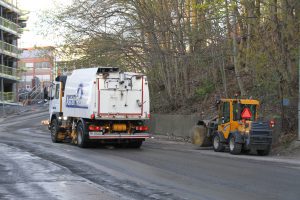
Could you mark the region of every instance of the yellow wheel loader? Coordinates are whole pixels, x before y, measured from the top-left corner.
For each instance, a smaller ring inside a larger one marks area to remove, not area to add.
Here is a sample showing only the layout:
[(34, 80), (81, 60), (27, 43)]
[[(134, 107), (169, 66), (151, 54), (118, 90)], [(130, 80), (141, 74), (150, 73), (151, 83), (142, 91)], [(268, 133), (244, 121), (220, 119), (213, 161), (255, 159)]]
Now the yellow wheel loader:
[(211, 120), (200, 120), (194, 128), (191, 137), (193, 145), (194, 144), (201, 147), (213, 146), (214, 151), (219, 152), (224, 151), (226, 147), (229, 147), (229, 152), (232, 154), (239, 154), (242, 152), (256, 151), (258, 155), (268, 155), (270, 151), (272, 142), (272, 129), (274, 126), (274, 121), (267, 122), (259, 121), (258, 119), (259, 101), (250, 99), (221, 99), (218, 103), (218, 116)]

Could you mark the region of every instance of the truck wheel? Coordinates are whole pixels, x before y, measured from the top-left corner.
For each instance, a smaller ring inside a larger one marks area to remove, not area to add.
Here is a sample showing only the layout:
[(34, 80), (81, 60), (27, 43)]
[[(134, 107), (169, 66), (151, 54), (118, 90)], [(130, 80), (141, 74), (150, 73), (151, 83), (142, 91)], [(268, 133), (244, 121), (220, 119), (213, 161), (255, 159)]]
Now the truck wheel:
[(193, 127), (193, 131), (191, 136), (192, 144), (194, 144), (201, 147), (207, 147), (212, 145), (211, 143), (211, 139), (207, 137), (207, 128), (202, 125), (198, 125)]
[(264, 150), (257, 150), (257, 154), (260, 156), (264, 156), (269, 155), (271, 148), (271, 146), (269, 146)]
[(230, 136), (229, 143), (229, 149), (230, 153), (236, 155), (241, 153), (242, 148), (242, 144), (235, 142), (235, 138), (232, 134), (232, 136)]
[(50, 126), (51, 138), (53, 143), (57, 143), (62, 141), (58, 139), (59, 130), (59, 126), (58, 121), (55, 117), (54, 119), (52, 119)]
[(87, 146), (87, 140), (84, 127), (82, 123), (83, 122), (79, 122), (77, 126), (77, 145), (82, 148), (86, 148)]
[(221, 152), (225, 150), (225, 147), (223, 143), (221, 143), (220, 136), (217, 134), (215, 134), (213, 138), (213, 148), (215, 152)]

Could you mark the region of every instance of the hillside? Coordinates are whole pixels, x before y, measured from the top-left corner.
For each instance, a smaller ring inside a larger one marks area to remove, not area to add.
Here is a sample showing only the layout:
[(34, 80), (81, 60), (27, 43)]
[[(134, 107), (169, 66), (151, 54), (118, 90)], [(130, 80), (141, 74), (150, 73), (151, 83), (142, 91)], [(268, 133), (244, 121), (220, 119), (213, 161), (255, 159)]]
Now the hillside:
[(136, 0), (124, 1), (116, 0), (100, 1), (84, 0), (74, 2), (71, 6), (54, 10), (44, 14), (43, 27), (50, 27), (57, 30), (65, 40), (65, 44), (60, 52), (67, 58), (77, 58), (69, 67), (70, 69), (94, 66), (119, 66), (125, 70), (144, 72), (150, 80), (152, 111), (158, 113), (183, 113), (187, 114), (201, 112), (205, 115), (211, 115), (216, 97), (233, 97), (236, 92), (243, 98), (251, 97), (262, 102), (262, 114), (269, 118), (280, 118), (284, 132), (296, 130), (296, 108), (298, 96), (298, 78), (297, 74), (300, 56), (300, 0), (260, 0), (250, 1), (222, 0), (202, 1), (190, 0), (142, 1)]

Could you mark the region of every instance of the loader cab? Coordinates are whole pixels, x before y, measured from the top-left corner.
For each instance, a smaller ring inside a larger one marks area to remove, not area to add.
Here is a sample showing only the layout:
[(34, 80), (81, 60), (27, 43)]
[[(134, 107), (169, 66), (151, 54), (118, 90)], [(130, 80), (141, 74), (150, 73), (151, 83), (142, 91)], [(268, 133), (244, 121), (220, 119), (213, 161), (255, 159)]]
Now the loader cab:
[(249, 103), (243, 104), (239, 102), (235, 101), (233, 103), (232, 101), (233, 111), (233, 121), (245, 120), (252, 121), (256, 121), (258, 116), (257, 114), (258, 104), (253, 103), (253, 101), (250, 105)]
[(221, 100), (218, 107), (219, 116), (218, 117), (218, 131), (222, 133), (223, 134), (225, 139), (227, 139), (232, 131), (238, 130), (243, 124), (247, 121), (247, 122), (256, 121), (258, 117), (258, 113), (257, 111), (259, 106), (259, 102), (257, 100), (245, 99), (221, 99)]
[(241, 100), (237, 99), (222, 99), (218, 104), (218, 114), (219, 112), (218, 120), (218, 124), (222, 124), (227, 123), (231, 121), (235, 121), (244, 120), (253, 121), (257, 120), (258, 116), (258, 112), (257, 111), (259, 107), (259, 102), (256, 100), (251, 100), (245, 99)]

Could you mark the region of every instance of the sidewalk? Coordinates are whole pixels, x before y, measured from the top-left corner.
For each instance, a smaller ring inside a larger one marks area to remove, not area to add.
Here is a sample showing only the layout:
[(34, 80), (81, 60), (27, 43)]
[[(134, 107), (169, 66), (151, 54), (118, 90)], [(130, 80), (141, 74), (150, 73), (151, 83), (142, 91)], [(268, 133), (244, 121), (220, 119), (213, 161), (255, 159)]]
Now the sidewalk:
[[(1, 162), (0, 167), (0, 199), (55, 199), (78, 200), (84, 199), (99, 200), (128, 199), (114, 192), (73, 173), (68, 169), (58, 164), (36, 156), (35, 155), (20, 149), (4, 144), (0, 144), (0, 158)], [(57, 198), (52, 198), (54, 193)]]
[[(15, 105), (4, 104), (4, 107), (2, 103), (1, 102), (0, 107), (0, 118), (7, 116), (5, 115), (10, 115), (17, 112), (22, 109), (23, 106)], [(4, 112), (3, 110), (4, 108)]]
[(3, 121), (8, 121), (12, 118), (25, 116), (29, 116), (33, 114), (37, 114), (43, 112), (47, 112), (48, 110), (48, 105), (42, 104), (38, 104), (36, 105), (20, 106), (12, 108), (6, 107), (5, 108), (5, 114), (3, 113), (2, 108), (1, 106), (0, 111), (0, 123), (5, 122)]

